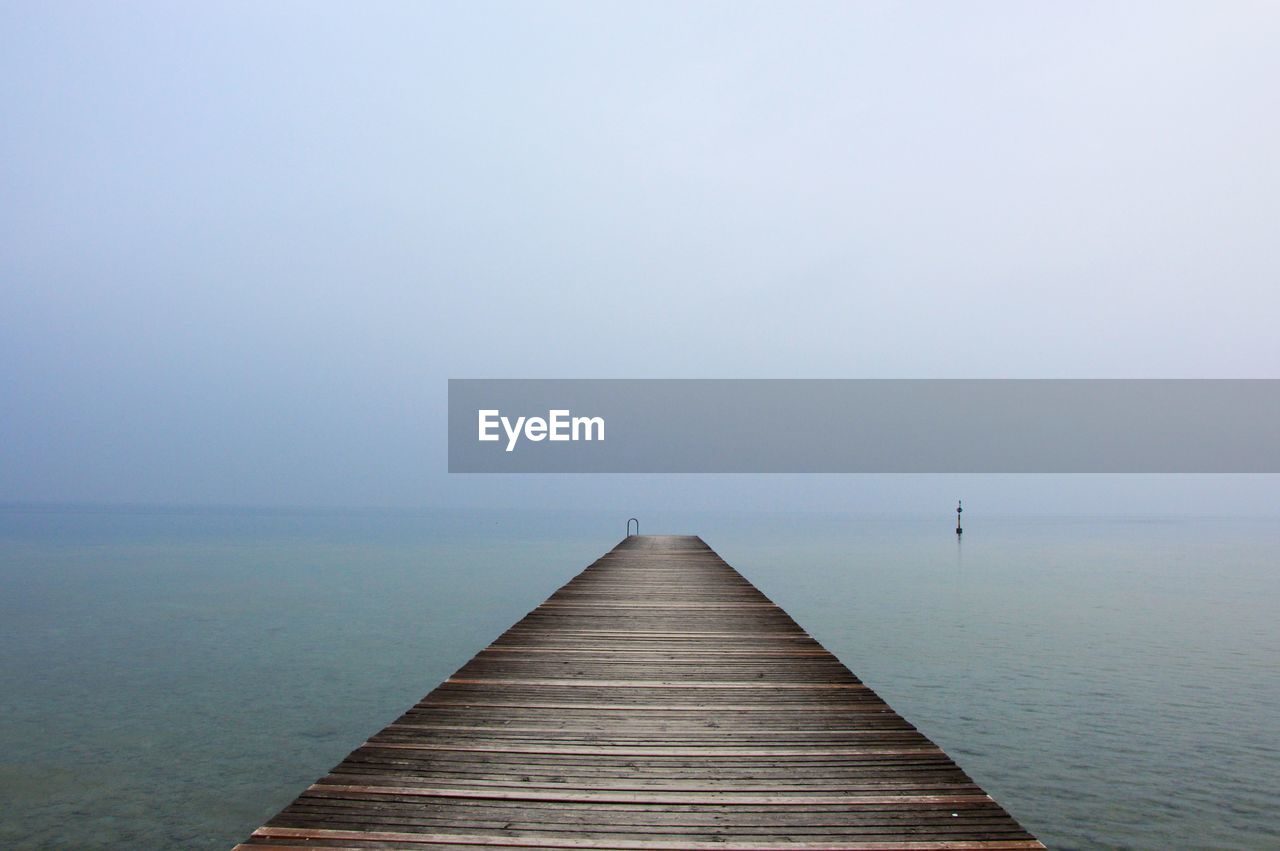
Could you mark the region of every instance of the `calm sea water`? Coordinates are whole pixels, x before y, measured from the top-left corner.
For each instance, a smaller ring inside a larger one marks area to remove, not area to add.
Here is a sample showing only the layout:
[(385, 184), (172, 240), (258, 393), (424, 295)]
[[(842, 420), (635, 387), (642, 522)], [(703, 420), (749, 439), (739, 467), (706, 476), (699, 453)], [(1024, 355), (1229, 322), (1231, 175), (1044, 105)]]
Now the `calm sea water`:
[[(444, 512), (281, 512), (0, 508), (0, 848), (227, 848), (252, 830), (622, 536), (624, 518), (591, 514)], [(963, 542), (957, 543), (946, 515), (927, 520), (775, 515), (645, 516), (645, 532), (698, 533), (959, 763), (1033, 832), (1056, 848), (1277, 848), (1280, 837), (1280, 521), (1200, 518), (1046, 519), (986, 517), (971, 509)]]

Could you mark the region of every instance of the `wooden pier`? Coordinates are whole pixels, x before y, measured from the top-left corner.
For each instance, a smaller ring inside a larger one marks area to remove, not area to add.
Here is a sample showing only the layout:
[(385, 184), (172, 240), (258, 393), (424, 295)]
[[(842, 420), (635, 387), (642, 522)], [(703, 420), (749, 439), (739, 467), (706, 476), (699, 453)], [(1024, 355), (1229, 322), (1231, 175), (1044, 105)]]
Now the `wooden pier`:
[(835, 658), (697, 537), (639, 536), (628, 537), (549, 598), (400, 718), (368, 741), (242, 844), (239, 849), (357, 848), (452, 849), (481, 846), (556, 849), (713, 849), (720, 851), (779, 849), (1032, 849), (1044, 847), (971, 780), (943, 751), (907, 723)]

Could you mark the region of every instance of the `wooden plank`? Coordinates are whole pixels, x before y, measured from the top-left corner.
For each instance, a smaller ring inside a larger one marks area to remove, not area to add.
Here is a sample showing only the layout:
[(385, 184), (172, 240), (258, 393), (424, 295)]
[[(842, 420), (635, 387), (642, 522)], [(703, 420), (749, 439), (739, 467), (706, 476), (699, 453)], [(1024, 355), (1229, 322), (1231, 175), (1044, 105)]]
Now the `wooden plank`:
[[(783, 848), (799, 851), (958, 851), (1044, 849), (1043, 845), (1035, 840), (1014, 839), (989, 842), (914, 840), (846, 843), (825, 841), (821, 843), (787, 842), (782, 844), (765, 842), (625, 841), (562, 837), (544, 838), (527, 836), (505, 837), (457, 834), (443, 834), (264, 827), (254, 832), (253, 837), (310, 841), (321, 839), (360, 840), (372, 842), (419, 844), (429, 843), (440, 844), (546, 848), (553, 847), (636, 850), (657, 849), (664, 851), (766, 851)], [(259, 846), (246, 844), (236, 848), (255, 848)]]
[(331, 784), (316, 784), (307, 791), (357, 792), (367, 794), (453, 798), (458, 797), (480, 797), (489, 799), (613, 803), (779, 805), (800, 806), (836, 803), (849, 806), (862, 805), (902, 805), (986, 803), (993, 799), (984, 794), (941, 796), (933, 795), (851, 795), (831, 796), (795, 795), (754, 795), (734, 793), (719, 793), (712, 795), (683, 793), (677, 794), (650, 794), (595, 792), (562, 793), (540, 790), (521, 792), (480, 791), (466, 788), (405, 786), (358, 786)]
[(933, 754), (942, 752), (935, 745), (907, 748), (783, 749), (779, 748), (761, 749), (724, 747), (695, 749), (662, 747), (638, 748), (629, 747), (585, 748), (543, 746), (517, 747), (484, 747), (439, 743), (369, 741), (366, 746), (384, 749), (516, 754), (600, 755), (614, 757), (653, 756), (686, 756), (700, 758), (711, 756), (761, 757)]
[(451, 678), (445, 682), (472, 685), (505, 686), (514, 685), (613, 688), (707, 689), (866, 689), (865, 685), (857, 683), (803, 683), (775, 682), (726, 682), (716, 681), (696, 682), (649, 680), (541, 679), (511, 678)]
[(788, 616), (695, 536), (635, 536), (625, 540), (574, 578), (247, 839), (239, 848), (409, 848), (424, 851), (472, 846), (572, 849), (763, 851), (767, 849), (1032, 849), (1043, 847), (929, 740), (905, 721)]

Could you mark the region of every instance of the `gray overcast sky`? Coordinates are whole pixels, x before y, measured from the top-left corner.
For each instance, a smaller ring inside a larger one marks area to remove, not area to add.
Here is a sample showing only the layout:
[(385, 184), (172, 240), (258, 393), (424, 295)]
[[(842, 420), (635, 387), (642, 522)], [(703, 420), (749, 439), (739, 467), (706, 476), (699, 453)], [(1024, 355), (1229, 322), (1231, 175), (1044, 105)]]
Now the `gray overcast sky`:
[(446, 377), (1275, 377), (1280, 357), (1280, 50), (1280, 7), (1272, 3), (457, 3), (4, 3), (0, 19), (0, 500), (359, 505), (648, 505), (805, 508), (914, 507), (963, 490), (1005, 509), (1274, 510), (1280, 490), (1274, 477), (1093, 479), (880, 477), (449, 477), (444, 473)]

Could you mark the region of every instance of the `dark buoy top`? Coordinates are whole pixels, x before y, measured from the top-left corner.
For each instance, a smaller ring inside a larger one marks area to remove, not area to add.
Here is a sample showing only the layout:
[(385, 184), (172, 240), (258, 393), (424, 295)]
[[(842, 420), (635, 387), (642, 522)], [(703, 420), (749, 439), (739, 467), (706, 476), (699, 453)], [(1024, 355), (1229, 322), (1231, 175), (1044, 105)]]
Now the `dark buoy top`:
[(957, 535), (962, 535), (963, 531), (961, 524), (961, 515), (963, 510), (962, 505), (962, 500), (958, 501), (957, 510), (957, 525), (955, 530)]

